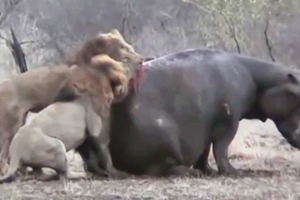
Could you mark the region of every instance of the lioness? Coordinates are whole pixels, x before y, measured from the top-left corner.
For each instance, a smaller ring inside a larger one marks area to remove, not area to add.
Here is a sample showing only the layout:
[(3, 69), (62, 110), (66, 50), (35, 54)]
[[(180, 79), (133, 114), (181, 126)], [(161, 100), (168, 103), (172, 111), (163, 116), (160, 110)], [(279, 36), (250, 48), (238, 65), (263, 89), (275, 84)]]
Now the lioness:
[[(70, 70), (70, 65), (62, 65), (49, 68), (38, 68), (12, 77), (8, 80), (0, 84), (0, 146), (1, 150), (0, 155), (0, 173), (4, 171), (4, 167), (7, 163), (8, 152), (9, 146), (14, 135), (24, 123), (27, 111), (38, 111), (44, 108), (54, 102), (61, 101), (68, 101), (74, 99), (74, 87), (71, 80), (74, 74), (72, 73), (79, 70)], [(107, 54), (115, 60), (123, 62), (132, 74), (142, 61), (142, 57), (136, 53), (134, 51), (130, 45), (126, 42), (118, 31), (114, 30), (112, 32), (104, 34), (100, 34), (94, 39), (87, 42), (79, 52), (76, 57), (75, 65), (86, 68), (90, 67), (90, 60), (94, 55), (103, 54)], [(116, 75), (116, 81), (117, 85), (123, 85), (120, 87), (114, 87), (121, 93), (113, 100), (117, 101), (126, 95), (127, 83), (123, 82), (124, 79), (122, 79)], [(82, 74), (82, 70), (77, 73), (77, 76)]]
[[(109, 113), (109, 109), (114, 97), (114, 93), (111, 87), (111, 83), (114, 82), (115, 77), (110, 73), (106, 74), (110, 68), (122, 69), (121, 63), (114, 61), (107, 56), (97, 56), (91, 60), (93, 64), (97, 63), (103, 67), (104, 71), (103, 76), (99, 74), (94, 75), (90, 73), (87, 78), (92, 79), (97, 87), (92, 87), (87, 81), (77, 81), (74, 90), (78, 98), (70, 102), (57, 102), (50, 105), (41, 111), (27, 124), (21, 127), (14, 137), (9, 149), (10, 165), (6, 174), (0, 178), (0, 183), (14, 176), (17, 170), (24, 167), (29, 166), (39, 171), (41, 167), (46, 167), (54, 169), (66, 186), (66, 177), (72, 178), (73, 177), (68, 170), (66, 152), (79, 146), (85, 139), (87, 134), (94, 137), (100, 137), (101, 144), (100, 145), (103, 152), (103, 156), (107, 159), (107, 163), (109, 169), (113, 168), (108, 148), (109, 140), (109, 135), (105, 133), (100, 135), (102, 128), (102, 119), (108, 117)], [(98, 106), (104, 104), (100, 107)]]

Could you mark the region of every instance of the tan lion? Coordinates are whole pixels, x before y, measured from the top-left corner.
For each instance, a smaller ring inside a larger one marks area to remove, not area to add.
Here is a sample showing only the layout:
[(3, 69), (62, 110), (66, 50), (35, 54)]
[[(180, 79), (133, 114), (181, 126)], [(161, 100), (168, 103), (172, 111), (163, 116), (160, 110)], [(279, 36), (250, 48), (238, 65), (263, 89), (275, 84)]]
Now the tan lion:
[[(8, 152), (9, 146), (14, 135), (24, 123), (27, 111), (38, 111), (55, 102), (60, 101), (68, 101), (74, 98), (73, 72), (78, 71), (79, 70), (70, 70), (69, 65), (62, 65), (49, 68), (38, 68), (12, 77), (8, 80), (0, 84), (0, 160), (0, 173), (3, 172), (7, 163)], [(142, 57), (136, 53), (128, 43), (126, 43), (124, 39), (118, 31), (114, 30), (112, 32), (104, 34), (100, 34), (95, 38), (87, 42), (79, 52), (75, 58), (73, 65), (76, 65), (75, 69), (79, 67), (90, 67), (90, 59), (95, 55), (102, 54), (106, 54), (115, 60), (123, 62), (127, 70), (133, 75), (135, 69), (139, 66), (142, 61)], [(120, 94), (115, 100), (122, 99), (126, 94), (127, 84), (119, 80), (121, 87), (115, 87), (121, 94), (123, 90), (123, 95)], [(81, 74), (83, 72), (78, 72), (77, 76)], [(116, 77), (116, 79), (120, 79), (120, 77)]]
[(80, 65), (84, 65), (88, 64), (93, 56), (103, 54), (107, 55), (113, 59), (122, 62), (131, 74), (129, 75), (132, 76), (136, 69), (137, 65), (141, 65), (143, 61), (142, 56), (136, 53), (133, 47), (125, 41), (125, 40), (118, 30), (115, 29), (108, 33), (100, 33), (95, 37), (87, 41), (79, 51), (73, 56), (66, 60), (69, 66), (75, 64)]
[[(84, 174), (73, 174), (69, 172), (67, 162), (66, 152), (79, 146), (85, 139), (87, 135), (94, 137), (99, 137), (101, 143), (100, 146), (109, 171), (114, 170), (108, 148), (109, 140), (109, 135), (102, 131), (102, 120), (108, 117), (111, 104), (114, 98), (114, 94), (111, 87), (111, 83), (115, 83), (116, 71), (122, 71), (122, 64), (113, 60), (106, 55), (93, 57), (92, 62), (93, 66), (99, 66), (103, 68), (105, 72), (103, 76), (89, 72), (85, 77), (81, 77), (81, 80), (75, 83), (74, 91), (78, 98), (70, 102), (57, 102), (48, 106), (40, 112), (27, 124), (21, 127), (14, 137), (9, 150), (10, 165), (6, 174), (0, 178), (0, 183), (13, 177), (17, 170), (28, 166), (33, 167), (35, 171), (40, 171), (42, 167), (46, 167), (51, 168), (56, 171), (66, 187), (66, 178), (79, 178), (84, 177)], [(92, 80), (94, 84), (90, 86), (90, 82), (84, 81), (85, 78)], [(127, 80), (125, 76), (123, 81)]]

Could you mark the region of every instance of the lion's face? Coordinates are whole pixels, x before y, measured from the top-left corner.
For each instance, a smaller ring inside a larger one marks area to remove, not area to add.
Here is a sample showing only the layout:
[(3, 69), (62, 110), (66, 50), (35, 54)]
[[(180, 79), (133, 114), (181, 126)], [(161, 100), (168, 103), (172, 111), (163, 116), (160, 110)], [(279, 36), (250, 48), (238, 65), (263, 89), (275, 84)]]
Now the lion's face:
[(139, 68), (143, 61), (143, 57), (137, 53), (136, 53), (134, 49), (131, 45), (127, 43), (123, 37), (116, 29), (108, 33), (100, 33), (94, 38), (88, 41), (84, 44), (82, 48), (72, 59), (72, 56), (68, 62), (69, 66), (76, 64), (80, 66), (89, 65), (93, 57), (99, 55), (107, 55), (111, 58), (116, 61), (122, 62), (125, 68), (129, 73), (129, 78), (132, 78), (136, 72), (137, 69)]
[(127, 95), (128, 91), (128, 84), (130, 76), (129, 72), (126, 68), (122, 62), (119, 62), (114, 60), (107, 55), (97, 55), (92, 58), (90, 63), (91, 69), (94, 69), (100, 71), (100, 72), (105, 74), (106, 77), (109, 81), (114, 94), (114, 102), (119, 102), (123, 100)]
[(91, 59), (89, 67), (80, 67), (76, 65), (71, 67), (73, 76), (73, 84), (75, 88), (75, 92), (77, 96), (88, 95), (92, 98), (92, 104), (95, 111), (99, 114), (105, 116), (109, 114), (110, 107), (113, 102), (120, 102), (127, 96), (128, 92), (128, 87), (129, 77), (128, 70), (126, 70), (123, 63), (116, 61), (108, 56), (109, 55), (102, 55), (104, 54), (95, 56)]
[[(143, 61), (143, 57), (137, 53), (136, 53), (134, 49), (131, 45), (127, 43), (123, 37), (117, 30), (114, 30), (109, 33), (104, 34), (100, 34), (96, 37), (95, 42), (96, 46), (98, 46), (96, 51), (100, 52), (101, 49), (104, 54), (106, 54), (116, 61), (122, 62), (129, 73), (129, 77), (132, 78), (138, 68), (142, 63)], [(103, 52), (104, 48), (106, 52)]]

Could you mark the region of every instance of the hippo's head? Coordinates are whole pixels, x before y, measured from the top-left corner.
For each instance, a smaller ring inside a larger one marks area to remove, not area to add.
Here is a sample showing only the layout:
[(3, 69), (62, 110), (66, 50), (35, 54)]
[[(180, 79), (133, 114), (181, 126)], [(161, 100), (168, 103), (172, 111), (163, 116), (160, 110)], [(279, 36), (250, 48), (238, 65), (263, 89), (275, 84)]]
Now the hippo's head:
[(282, 82), (279, 84), (266, 90), (262, 95), (260, 102), (261, 107), (264, 112), (268, 117), (274, 121), (278, 129), (281, 133), (288, 141), (291, 145), (295, 147), (300, 149), (300, 82), (297, 74), (288, 73)]

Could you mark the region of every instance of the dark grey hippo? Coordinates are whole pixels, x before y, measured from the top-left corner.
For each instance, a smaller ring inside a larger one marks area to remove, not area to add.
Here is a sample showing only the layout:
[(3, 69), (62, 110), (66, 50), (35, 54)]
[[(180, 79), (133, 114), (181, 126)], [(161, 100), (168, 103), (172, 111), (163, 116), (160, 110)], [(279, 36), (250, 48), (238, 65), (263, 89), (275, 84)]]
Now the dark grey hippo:
[[(228, 157), (228, 147), (235, 135), (241, 119), (258, 119), (265, 122), (267, 118), (272, 119), (281, 133), (293, 147), (300, 148), (300, 132), (299, 128), (300, 118), (300, 72), (276, 64), (253, 58), (216, 50), (196, 49), (168, 55), (145, 62), (146, 76), (140, 84), (140, 89), (138, 93), (131, 92), (127, 98), (121, 103), (113, 106), (111, 122), (111, 152), (114, 164), (119, 169), (134, 174), (145, 174), (158, 176), (179, 175), (196, 175), (199, 170), (205, 173), (212, 172), (207, 162), (210, 146), (213, 145), (213, 153), (216, 160), (219, 173), (226, 174), (234, 174), (238, 172), (230, 163)], [(96, 141), (90, 138), (78, 150), (86, 162), (88, 170), (95, 171), (95, 158), (98, 158), (97, 165), (101, 168), (101, 158), (95, 149)]]

